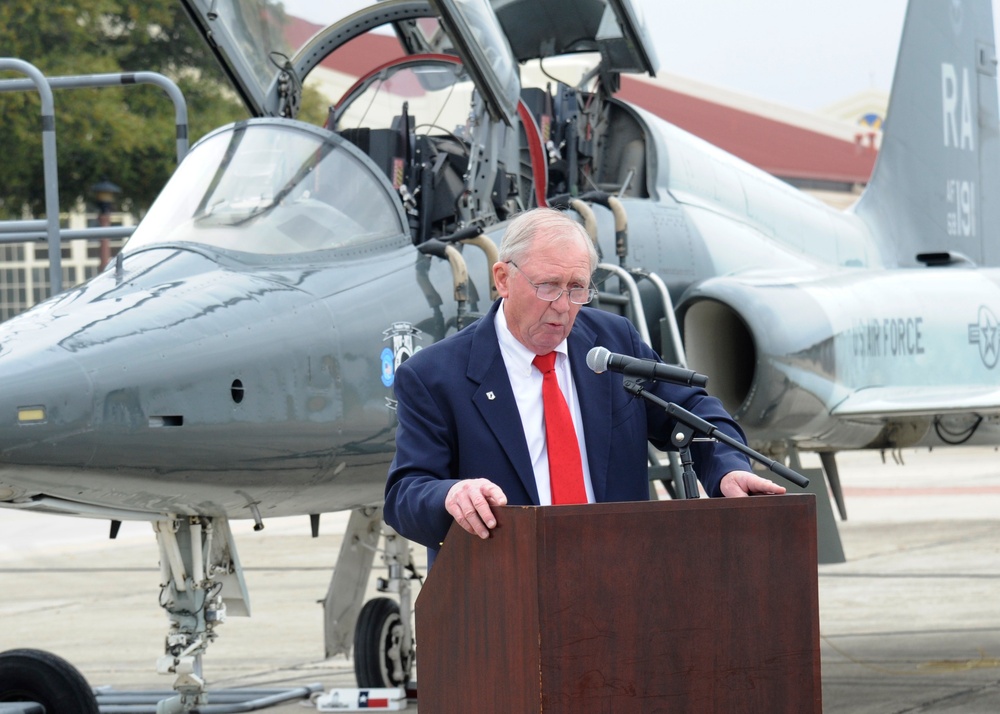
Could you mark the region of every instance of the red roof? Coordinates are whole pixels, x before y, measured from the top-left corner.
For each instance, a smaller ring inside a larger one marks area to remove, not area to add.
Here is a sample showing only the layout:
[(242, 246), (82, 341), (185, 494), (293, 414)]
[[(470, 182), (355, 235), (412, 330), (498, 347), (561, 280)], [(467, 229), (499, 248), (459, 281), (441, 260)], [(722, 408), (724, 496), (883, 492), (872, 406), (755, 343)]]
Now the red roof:
[[(323, 60), (321, 66), (358, 78), (385, 62), (406, 55), (395, 36), (367, 32), (343, 46)], [(324, 27), (293, 16), (288, 16), (289, 23), (285, 26), (285, 38), (292, 48), (299, 49), (314, 35)]]
[[(620, 90), (616, 96), (654, 113), (667, 121), (776, 176), (790, 179), (867, 184), (878, 152), (868, 143), (847, 141), (795, 125), (690, 95), (623, 75)], [(357, 77), (377, 66), (404, 54), (398, 41), (394, 36), (366, 33), (323, 60), (322, 66)], [(291, 16), (286, 31), (289, 44), (299, 48), (322, 27)]]
[(877, 151), (867, 143), (845, 141), (822, 133), (696, 97), (623, 75), (620, 90), (616, 96), (648, 110), (675, 125), (776, 176), (787, 179), (810, 179), (836, 182), (867, 183), (873, 168)]

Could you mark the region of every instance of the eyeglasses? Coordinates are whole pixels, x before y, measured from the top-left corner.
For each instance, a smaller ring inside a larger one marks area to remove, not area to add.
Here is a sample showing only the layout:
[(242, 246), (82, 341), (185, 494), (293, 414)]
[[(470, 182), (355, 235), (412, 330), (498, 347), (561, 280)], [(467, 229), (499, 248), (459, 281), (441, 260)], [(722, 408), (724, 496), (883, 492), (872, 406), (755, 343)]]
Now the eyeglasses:
[(570, 303), (581, 305), (590, 303), (597, 295), (598, 291), (593, 288), (576, 287), (566, 290), (555, 284), (551, 283), (534, 284), (513, 261), (506, 261), (518, 270), (529, 284), (534, 288), (536, 296), (544, 301), (553, 302), (557, 300), (567, 291)]

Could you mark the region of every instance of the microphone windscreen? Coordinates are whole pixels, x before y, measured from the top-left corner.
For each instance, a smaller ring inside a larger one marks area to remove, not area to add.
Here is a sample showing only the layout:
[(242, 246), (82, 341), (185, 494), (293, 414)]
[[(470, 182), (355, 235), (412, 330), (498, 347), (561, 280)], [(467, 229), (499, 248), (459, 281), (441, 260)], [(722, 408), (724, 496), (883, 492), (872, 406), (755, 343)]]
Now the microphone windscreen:
[(586, 360), (588, 367), (598, 373), (606, 372), (611, 353), (606, 348), (598, 346), (591, 349), (588, 353)]

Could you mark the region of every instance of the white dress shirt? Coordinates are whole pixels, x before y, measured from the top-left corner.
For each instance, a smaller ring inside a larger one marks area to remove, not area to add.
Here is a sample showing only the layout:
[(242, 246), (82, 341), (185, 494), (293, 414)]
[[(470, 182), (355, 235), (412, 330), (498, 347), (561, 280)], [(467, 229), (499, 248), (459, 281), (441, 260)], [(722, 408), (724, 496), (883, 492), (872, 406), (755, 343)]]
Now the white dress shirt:
[[(539, 499), (539, 505), (551, 505), (552, 501), (544, 423), (544, 413), (542, 397), (543, 374), (532, 364), (535, 354), (517, 340), (510, 331), (504, 313), (504, 303), (496, 313), (495, 324), (499, 344), (520, 416), (534, 473)], [(580, 407), (569, 363), (566, 339), (556, 347), (555, 370), (559, 384), (572, 416), (580, 450), (584, 481), (588, 502), (594, 502), (593, 486), (591, 481)]]

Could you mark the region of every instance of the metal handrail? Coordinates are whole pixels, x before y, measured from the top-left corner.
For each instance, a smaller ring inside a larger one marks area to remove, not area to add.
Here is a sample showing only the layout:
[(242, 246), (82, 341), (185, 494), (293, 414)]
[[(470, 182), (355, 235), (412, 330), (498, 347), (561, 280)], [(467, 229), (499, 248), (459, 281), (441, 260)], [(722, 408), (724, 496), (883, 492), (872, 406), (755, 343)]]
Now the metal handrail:
[(633, 321), (643, 340), (646, 344), (651, 346), (651, 340), (638, 287), (631, 274), (625, 268), (609, 263), (599, 263), (596, 270), (604, 270), (617, 276), (630, 297), (628, 303), (632, 311)]
[[(61, 241), (81, 240), (114, 239), (126, 238), (132, 235), (137, 226), (99, 226), (76, 229), (59, 229), (59, 237)], [(0, 222), (0, 244), (20, 243), (45, 239), (47, 235), (43, 230), (7, 232), (2, 222)]]
[(36, 89), (41, 97), (44, 190), (46, 219), (23, 221), (0, 221), (0, 243), (22, 242), (46, 239), (49, 247), (49, 282), (52, 294), (62, 292), (61, 242), (67, 240), (127, 237), (134, 231), (134, 226), (117, 228), (99, 227), (82, 229), (62, 230), (59, 225), (58, 180), (53, 88), (91, 88), (140, 84), (153, 84), (163, 89), (174, 103), (177, 159), (179, 165), (189, 149), (187, 105), (182, 93), (175, 83), (166, 76), (153, 72), (112, 73), (55, 77), (47, 78), (31, 63), (15, 58), (0, 58), (0, 70), (11, 70), (27, 75), (28, 79), (0, 80), (0, 92)]
[[(164, 90), (174, 105), (177, 160), (180, 164), (189, 149), (189, 141), (188, 112), (185, 98), (176, 83), (160, 73), (143, 71), (132, 72), (46, 77), (45, 80), (52, 89), (92, 88), (122, 86), (137, 84), (152, 84)], [(33, 84), (30, 80), (0, 80), (0, 91), (24, 91), (32, 88)]]
[(26, 61), (13, 58), (0, 58), (0, 70), (9, 70), (21, 72), (29, 77), (29, 84), (36, 88), (41, 98), (42, 139), (43, 157), (44, 192), (47, 234), (49, 249), (49, 281), (53, 293), (61, 292), (62, 284), (61, 252), (59, 228), (58, 181), (54, 105), (52, 90), (41, 71)]
[(674, 307), (668, 288), (657, 273), (643, 271), (636, 273), (642, 277), (650, 280), (659, 292), (668, 326), (669, 335), (672, 346), (676, 364), (681, 367), (687, 368), (686, 356), (676, 318)]

